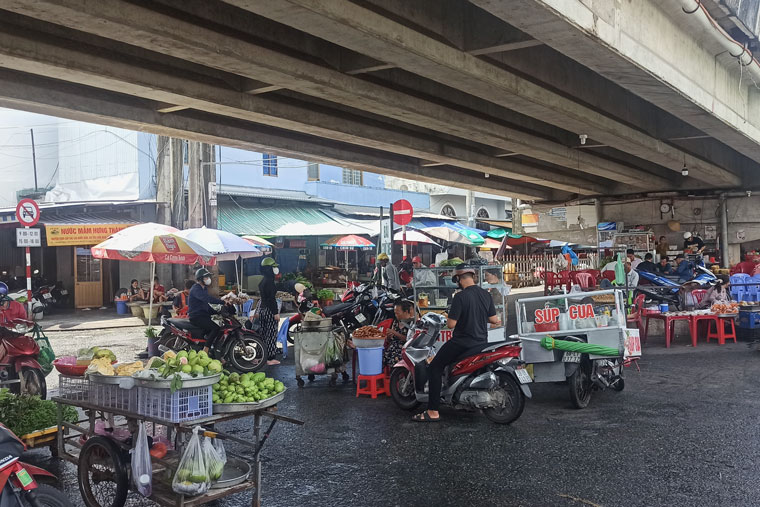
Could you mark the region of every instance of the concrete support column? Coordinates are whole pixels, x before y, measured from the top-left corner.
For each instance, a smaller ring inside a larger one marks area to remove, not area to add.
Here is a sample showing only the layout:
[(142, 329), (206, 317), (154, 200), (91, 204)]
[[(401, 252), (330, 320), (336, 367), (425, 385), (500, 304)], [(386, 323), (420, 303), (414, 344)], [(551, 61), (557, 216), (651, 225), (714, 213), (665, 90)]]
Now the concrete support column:
[(204, 223), (204, 197), (205, 193), (204, 189), (201, 160), (201, 143), (194, 141), (188, 141), (188, 201), (187, 228), (200, 228)]
[(512, 199), (512, 232), (515, 234), (523, 234), (522, 219), (521, 199)]
[(721, 266), (723, 268), (730, 268), (729, 259), (728, 230), (727, 199), (725, 195), (720, 195), (720, 219), (721, 223), (720, 238)]

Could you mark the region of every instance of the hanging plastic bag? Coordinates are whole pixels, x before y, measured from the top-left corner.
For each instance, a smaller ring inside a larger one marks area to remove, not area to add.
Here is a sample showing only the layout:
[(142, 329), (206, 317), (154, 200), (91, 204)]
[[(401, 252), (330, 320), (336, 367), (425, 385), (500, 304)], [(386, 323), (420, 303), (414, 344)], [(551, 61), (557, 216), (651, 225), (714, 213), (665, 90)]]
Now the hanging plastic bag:
[(210, 483), (203, 451), (200, 438), (197, 433), (201, 430), (200, 426), (196, 426), (180, 461), (172, 482), (172, 489), (177, 493), (192, 496), (205, 493), (210, 488)]
[(226, 451), (224, 447), (222, 439), (214, 438), (213, 441), (213, 445), (223, 464), (227, 463)]
[(149, 497), (152, 492), (152, 466), (148, 441), (144, 422), (140, 422), (138, 432), (137, 439), (134, 447), (131, 452), (132, 454), (131, 460), (132, 476), (134, 484), (138, 492), (145, 497)]
[(342, 366), (342, 355), (338, 345), (334, 337), (332, 337), (328, 340), (325, 352), (325, 363), (328, 368), (336, 368)]
[(222, 476), (224, 467), (224, 463), (212, 443), (210, 438), (203, 438), (203, 452), (207, 467), (207, 476), (212, 483), (218, 481)]
[(40, 327), (35, 325), (34, 334), (34, 339), (40, 348), (40, 351), (38, 357), (38, 361), (45, 376), (47, 376), (53, 369), (53, 362), (56, 358), (55, 353), (48, 339), (42, 331)]

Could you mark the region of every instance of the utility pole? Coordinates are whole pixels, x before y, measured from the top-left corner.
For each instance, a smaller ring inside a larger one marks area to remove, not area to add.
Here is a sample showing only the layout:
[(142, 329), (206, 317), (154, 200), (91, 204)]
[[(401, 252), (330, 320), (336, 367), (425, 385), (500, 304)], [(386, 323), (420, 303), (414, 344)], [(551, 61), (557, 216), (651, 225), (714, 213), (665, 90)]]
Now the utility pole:
[(216, 199), (212, 200), (212, 190), (216, 191), (216, 186), (217, 180), (216, 175), (217, 171), (216, 164), (216, 151), (214, 145), (203, 143), (201, 146), (201, 160), (205, 196), (204, 203), (206, 211), (204, 225), (209, 228), (217, 228), (217, 210)]
[(38, 192), (38, 178), (37, 174), (36, 155), (34, 136), (33, 129), (30, 129), (31, 141), (32, 153), (33, 159), (34, 181), (34, 185), (35, 193)]
[(194, 141), (188, 141), (188, 201), (187, 228), (200, 228), (204, 223), (204, 213), (205, 209), (204, 202), (204, 198), (205, 192), (203, 182), (203, 174), (201, 162), (201, 143)]

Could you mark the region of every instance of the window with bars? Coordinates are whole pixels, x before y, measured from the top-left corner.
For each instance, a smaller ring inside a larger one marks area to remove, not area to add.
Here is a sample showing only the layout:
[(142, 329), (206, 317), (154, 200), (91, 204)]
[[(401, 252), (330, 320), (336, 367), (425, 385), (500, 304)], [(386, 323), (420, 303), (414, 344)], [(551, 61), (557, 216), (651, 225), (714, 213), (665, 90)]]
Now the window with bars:
[(307, 177), (309, 181), (320, 181), (320, 175), (319, 164), (310, 162), (307, 169)]
[(270, 154), (263, 154), (263, 175), (272, 176), (276, 177), (278, 174), (277, 156)]
[(348, 169), (344, 168), (342, 174), (342, 184), (361, 186), (363, 184), (362, 180), (363, 172), (359, 170)]

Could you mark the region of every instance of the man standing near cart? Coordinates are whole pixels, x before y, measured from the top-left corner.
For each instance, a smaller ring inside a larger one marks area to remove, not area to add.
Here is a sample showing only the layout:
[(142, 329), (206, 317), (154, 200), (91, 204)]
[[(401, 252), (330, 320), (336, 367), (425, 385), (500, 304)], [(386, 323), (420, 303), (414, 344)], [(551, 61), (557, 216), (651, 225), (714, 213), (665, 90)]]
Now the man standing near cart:
[(428, 367), (429, 389), (428, 410), (413, 416), (415, 422), (435, 422), (440, 421), (439, 409), (441, 398), (442, 376), (444, 369), (466, 350), (488, 341), (488, 324), (499, 326), (501, 322), (490, 294), (475, 283), (475, 269), (465, 264), (460, 264), (455, 270), (451, 280), (461, 289), (454, 297), (448, 315), (447, 327), (453, 330), (452, 339), (444, 343), (430, 362)]

